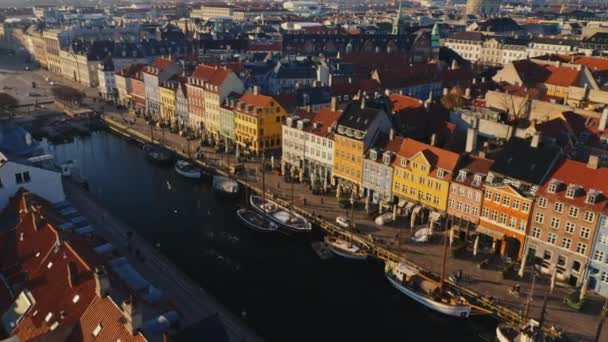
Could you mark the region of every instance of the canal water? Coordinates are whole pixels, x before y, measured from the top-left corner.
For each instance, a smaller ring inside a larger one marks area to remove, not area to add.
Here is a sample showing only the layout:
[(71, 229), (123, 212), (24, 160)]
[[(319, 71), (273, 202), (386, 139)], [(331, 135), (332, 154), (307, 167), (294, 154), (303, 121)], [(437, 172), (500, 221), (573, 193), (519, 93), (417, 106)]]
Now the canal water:
[(58, 162), (76, 160), (93, 193), (109, 209), (154, 244), (188, 274), (245, 321), (262, 337), (269, 341), (485, 341), (494, 340), (495, 321), (489, 317), (480, 316), (465, 320), (451, 319), (430, 311), (397, 292), (383, 276), (383, 265), (376, 261), (358, 262), (335, 257), (329, 260), (320, 260), (310, 246), (310, 241), (318, 236), (305, 239), (286, 238), (279, 236), (261, 236), (242, 227), (235, 215), (239, 200), (219, 199), (212, 194), (208, 183), (181, 178), (169, 167), (160, 167), (146, 160), (137, 144), (108, 132), (103, 131), (63, 144), (46, 146)]

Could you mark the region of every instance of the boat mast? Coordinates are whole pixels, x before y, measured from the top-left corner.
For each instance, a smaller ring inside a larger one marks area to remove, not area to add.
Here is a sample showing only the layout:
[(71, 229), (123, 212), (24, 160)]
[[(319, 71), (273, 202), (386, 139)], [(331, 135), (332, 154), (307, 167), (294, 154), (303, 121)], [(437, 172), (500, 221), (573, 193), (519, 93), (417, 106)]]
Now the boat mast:
[(262, 194), (263, 202), (261, 203), (265, 204), (266, 202), (265, 182), (265, 152), (263, 148), (262, 151)]
[(451, 223), (448, 219), (446, 226), (450, 228), (446, 229), (444, 233), (444, 239), (443, 254), (442, 265), (442, 269), (439, 288), (442, 293), (444, 289), (445, 277), (447, 263), (448, 237), (448, 233), (449, 229), (451, 229)]

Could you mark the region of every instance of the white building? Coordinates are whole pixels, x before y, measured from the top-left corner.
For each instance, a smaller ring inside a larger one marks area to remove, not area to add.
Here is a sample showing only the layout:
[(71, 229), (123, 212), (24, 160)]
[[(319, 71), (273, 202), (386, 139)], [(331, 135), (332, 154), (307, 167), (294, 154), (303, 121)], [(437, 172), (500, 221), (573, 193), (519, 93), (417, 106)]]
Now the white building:
[(307, 177), (312, 183), (317, 182), (325, 187), (332, 183), (332, 172), (334, 148), (333, 135), (337, 121), (341, 114), (336, 108), (336, 101), (334, 97), (331, 108), (324, 108), (315, 114), (289, 117), (283, 126), (282, 137), (282, 164), (283, 172), (289, 171), (293, 177), (297, 177), (301, 180)]
[(65, 200), (65, 195), (63, 189), (61, 174), (58, 172), (48, 170), (24, 163), (9, 160), (0, 152), (0, 208), (4, 208), (8, 203), (11, 197), (21, 188), (25, 189), (40, 196), (51, 203), (57, 203)]
[(463, 58), (472, 63), (475, 63), (479, 61), (481, 57), (482, 46), (484, 41), (484, 38), (482, 34), (478, 32), (458, 32), (453, 35), (445, 40), (445, 46), (453, 50), (457, 53)]
[(115, 78), (115, 72), (114, 65), (111, 59), (103, 61), (98, 65), (98, 71), (97, 69), (99, 83), (98, 88), (100, 94), (103, 99), (110, 101), (117, 101), (117, 92)]
[(283, 8), (298, 15), (303, 17), (320, 15), (323, 11), (323, 7), (320, 3), (312, 1), (288, 1), (283, 4)]

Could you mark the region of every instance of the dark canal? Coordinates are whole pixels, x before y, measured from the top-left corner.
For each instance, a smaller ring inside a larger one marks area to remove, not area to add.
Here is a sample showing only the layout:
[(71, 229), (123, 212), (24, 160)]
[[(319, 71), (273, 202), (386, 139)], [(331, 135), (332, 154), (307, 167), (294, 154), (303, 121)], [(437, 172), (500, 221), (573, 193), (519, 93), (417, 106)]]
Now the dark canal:
[(242, 227), (234, 213), (239, 201), (218, 199), (211, 193), (209, 184), (181, 178), (169, 167), (160, 167), (145, 160), (139, 146), (113, 134), (101, 131), (85, 138), (77, 138), (71, 143), (49, 146), (47, 150), (54, 155), (57, 161), (76, 160), (93, 193), (113, 212), (159, 248), (188, 274), (238, 315), (246, 311), (245, 321), (267, 341), (471, 341), (494, 340), (495, 321), (488, 317), (474, 317), (466, 321), (451, 319), (429, 311), (400, 294), (384, 278), (382, 264), (373, 261), (359, 262), (337, 258), (321, 261), (310, 247), (310, 238), (306, 241), (258, 235)]

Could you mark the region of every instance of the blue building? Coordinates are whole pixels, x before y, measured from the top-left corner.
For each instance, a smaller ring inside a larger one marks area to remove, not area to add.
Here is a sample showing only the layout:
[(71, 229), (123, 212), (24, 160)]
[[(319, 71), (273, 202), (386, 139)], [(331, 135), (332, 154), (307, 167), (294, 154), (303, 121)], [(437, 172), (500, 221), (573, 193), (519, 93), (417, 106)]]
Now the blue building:
[(603, 296), (608, 296), (608, 217), (604, 213), (600, 219), (599, 225), (597, 230), (590, 261), (589, 268), (589, 277), (588, 288)]

